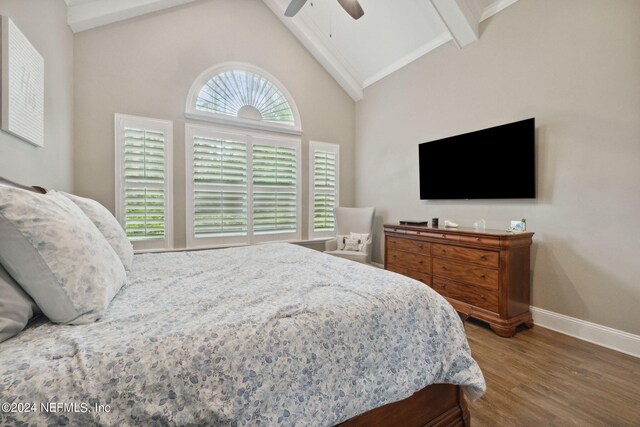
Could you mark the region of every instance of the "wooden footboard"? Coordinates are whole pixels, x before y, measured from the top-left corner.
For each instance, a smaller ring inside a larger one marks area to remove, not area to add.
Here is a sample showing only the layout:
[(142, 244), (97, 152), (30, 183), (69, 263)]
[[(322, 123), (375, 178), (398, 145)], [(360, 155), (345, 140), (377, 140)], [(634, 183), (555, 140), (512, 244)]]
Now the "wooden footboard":
[(342, 427), (354, 427), (365, 426), (388, 427), (402, 426), (406, 427), (429, 426), (443, 427), (448, 426), (470, 426), (470, 416), (464, 396), (460, 386), (448, 384), (435, 384), (426, 387), (406, 399), (376, 408), (350, 419), (338, 425)]

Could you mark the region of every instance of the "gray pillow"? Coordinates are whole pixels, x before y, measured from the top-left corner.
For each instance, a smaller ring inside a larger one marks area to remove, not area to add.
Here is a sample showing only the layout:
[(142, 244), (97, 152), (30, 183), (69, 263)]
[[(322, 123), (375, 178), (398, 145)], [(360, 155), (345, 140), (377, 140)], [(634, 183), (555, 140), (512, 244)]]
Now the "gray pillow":
[(76, 204), (59, 193), (39, 194), (25, 190), (0, 187), (0, 261), (8, 272), (35, 301), (44, 314), (55, 323), (84, 324), (93, 322), (103, 315), (112, 299), (126, 281), (126, 273), (122, 263), (110, 245), (93, 223)]
[(22, 331), (32, 316), (38, 312), (36, 304), (20, 287), (9, 275), (4, 268), (0, 265), (0, 342), (7, 340)]
[(114, 216), (101, 204), (95, 200), (74, 195), (62, 192), (58, 192), (73, 201), (92, 221), (101, 232), (114, 250), (122, 262), (126, 270), (130, 270), (133, 262), (133, 258), (134, 254), (132, 245), (128, 239), (123, 229)]

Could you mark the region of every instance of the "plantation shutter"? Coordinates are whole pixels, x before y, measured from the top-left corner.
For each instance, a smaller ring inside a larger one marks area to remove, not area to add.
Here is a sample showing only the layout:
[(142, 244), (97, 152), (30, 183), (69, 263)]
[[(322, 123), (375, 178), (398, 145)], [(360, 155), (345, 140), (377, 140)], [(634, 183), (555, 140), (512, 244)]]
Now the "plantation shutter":
[(150, 131), (143, 129), (125, 128), (124, 132), (125, 204), (125, 231), (130, 240), (153, 240), (164, 239), (165, 235), (165, 152), (164, 145), (165, 141), (163, 133)]
[(297, 223), (297, 154), (295, 149), (287, 147), (256, 144), (253, 147), (253, 183), (254, 187), (253, 200), (253, 221), (255, 234), (288, 233), (296, 231)]
[(218, 236), (246, 236), (248, 223), (247, 212), (247, 150), (246, 143), (223, 139), (214, 139), (195, 136), (193, 140), (193, 169), (194, 195), (193, 230), (195, 238), (208, 238)]
[(321, 237), (325, 237), (333, 235), (335, 228), (334, 209), (337, 205), (338, 199), (338, 151), (339, 147), (335, 144), (321, 143), (312, 141), (310, 144), (311, 176), (312, 192), (311, 197), (311, 207), (312, 211), (311, 230), (312, 238)]
[(246, 131), (235, 131), (224, 128), (186, 124), (187, 160), (187, 247), (208, 247), (233, 244), (247, 244), (271, 241), (300, 239), (300, 220), (299, 167), (300, 140), (285, 136), (267, 136)]
[(171, 204), (170, 181), (171, 122), (120, 115), (116, 115), (117, 171), (118, 169), (117, 184), (120, 193), (117, 197), (116, 213), (129, 239), (136, 249), (163, 248), (170, 247), (171, 220), (168, 208)]

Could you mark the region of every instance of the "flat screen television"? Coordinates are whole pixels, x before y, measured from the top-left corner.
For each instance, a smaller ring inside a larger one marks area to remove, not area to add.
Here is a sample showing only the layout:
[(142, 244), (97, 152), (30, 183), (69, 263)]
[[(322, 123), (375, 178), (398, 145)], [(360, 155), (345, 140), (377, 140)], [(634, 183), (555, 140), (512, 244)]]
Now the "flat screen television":
[(419, 144), (420, 197), (422, 200), (453, 199), (522, 199), (535, 198), (535, 118), (516, 122), (437, 140)]

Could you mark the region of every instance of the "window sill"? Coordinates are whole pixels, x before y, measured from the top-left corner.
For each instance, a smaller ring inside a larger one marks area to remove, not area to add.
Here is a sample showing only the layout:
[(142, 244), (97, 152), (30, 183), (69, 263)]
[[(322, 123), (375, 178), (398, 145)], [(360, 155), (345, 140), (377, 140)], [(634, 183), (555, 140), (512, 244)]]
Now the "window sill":
[[(250, 244), (243, 243), (241, 244), (232, 244), (202, 247), (182, 248), (164, 248), (156, 249), (134, 250), (134, 254), (155, 253), (180, 252), (209, 250), (214, 249), (221, 249), (234, 247), (253, 246)], [(262, 242), (253, 244), (254, 245), (261, 245), (269, 243), (281, 243), (304, 244), (322, 243), (334, 239), (332, 238), (315, 238), (317, 239), (296, 240), (273, 242)]]

